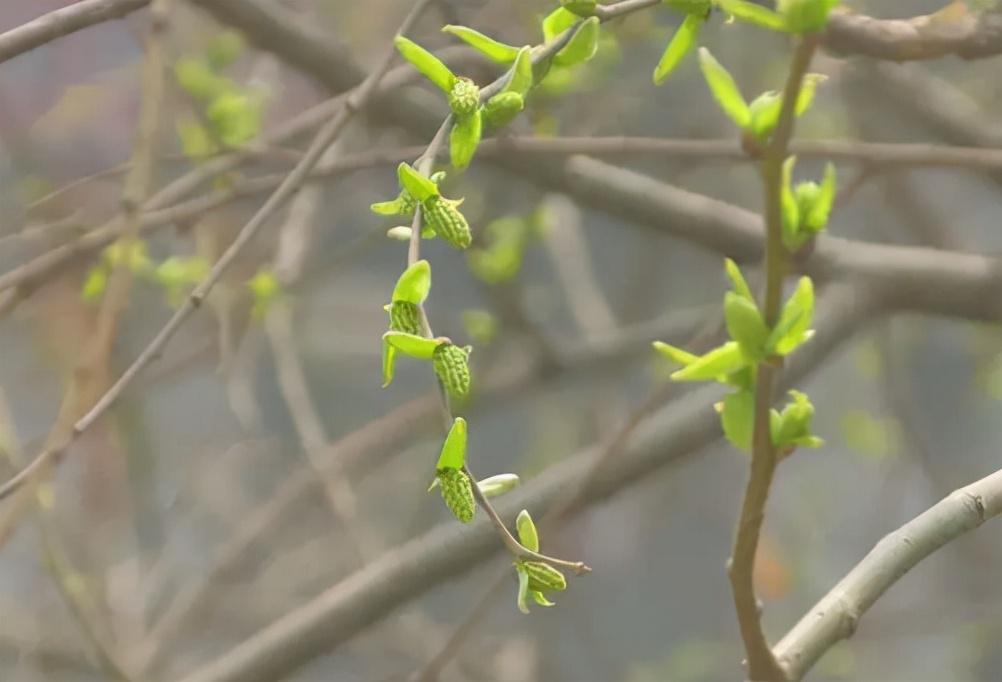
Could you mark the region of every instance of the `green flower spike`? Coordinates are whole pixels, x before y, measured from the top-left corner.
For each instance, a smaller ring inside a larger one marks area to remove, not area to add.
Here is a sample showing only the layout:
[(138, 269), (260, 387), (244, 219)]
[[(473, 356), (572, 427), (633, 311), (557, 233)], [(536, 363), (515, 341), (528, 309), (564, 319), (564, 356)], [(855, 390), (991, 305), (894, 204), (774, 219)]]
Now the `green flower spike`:
[(471, 383), (471, 377), (468, 360), (471, 347), (461, 347), (454, 345), (451, 341), (447, 340), (435, 348), (432, 359), (435, 372), (445, 389), (452, 398), (460, 399), (464, 398), (469, 394)]

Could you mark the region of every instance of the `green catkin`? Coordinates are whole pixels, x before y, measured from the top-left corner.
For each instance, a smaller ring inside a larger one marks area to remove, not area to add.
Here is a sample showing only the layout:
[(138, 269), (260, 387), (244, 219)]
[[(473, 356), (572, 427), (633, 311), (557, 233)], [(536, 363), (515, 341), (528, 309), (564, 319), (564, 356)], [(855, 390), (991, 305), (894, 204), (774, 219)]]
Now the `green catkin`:
[(529, 577), (529, 589), (535, 591), (562, 591), (566, 589), (567, 585), (566, 578), (560, 571), (546, 563), (535, 561), (522, 561), (521, 565)]
[(425, 222), (441, 237), (453, 247), (462, 250), (468, 248), (472, 242), (472, 234), (467, 220), (458, 209), (458, 201), (446, 199), (440, 196), (431, 196), (424, 202), (422, 213)]
[(394, 301), (390, 306), (389, 312), (390, 316), (390, 330), (397, 331), (421, 336), (420, 310), (417, 305), (408, 301)]
[(468, 361), (468, 351), (451, 343), (443, 343), (434, 349), (433, 360), (434, 371), (451, 397), (456, 398), (462, 398), (468, 395), (470, 389), (471, 377)]
[(470, 479), (465, 472), (459, 469), (441, 469), (437, 473), (441, 494), (444, 502), (458, 520), (463, 523), (470, 523), (474, 517), (476, 507)]
[(458, 78), (452, 88), (448, 96), (448, 103), (454, 114), (458, 117), (468, 116), (474, 113), (479, 106), (480, 93), (480, 89), (472, 80), (465, 78)]

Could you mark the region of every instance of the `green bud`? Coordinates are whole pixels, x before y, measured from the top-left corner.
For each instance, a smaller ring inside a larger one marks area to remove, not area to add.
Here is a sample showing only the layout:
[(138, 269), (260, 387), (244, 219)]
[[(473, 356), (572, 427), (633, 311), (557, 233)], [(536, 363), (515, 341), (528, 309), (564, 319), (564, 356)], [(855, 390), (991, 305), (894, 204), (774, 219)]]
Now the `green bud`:
[(567, 585), (566, 579), (562, 572), (546, 563), (537, 561), (524, 561), (520, 564), (529, 577), (529, 590), (542, 592), (547, 591), (562, 591), (566, 589)]
[(390, 318), (390, 330), (395, 331), (404, 332), (417, 335), (421, 335), (420, 309), (416, 304), (405, 301), (395, 301), (387, 306)]
[(461, 523), (470, 523), (474, 518), (476, 507), (470, 480), (464, 471), (457, 469), (442, 469), (437, 472), (437, 477), (441, 491), (442, 498), (446, 505)]
[(477, 483), (478, 487), (486, 498), (490, 498), (502, 495), (518, 486), (520, 482), (518, 475), (514, 474), (499, 474), (482, 480)]
[(449, 200), (437, 195), (430, 197), (424, 202), (422, 212), (425, 221), (435, 232), (453, 247), (461, 250), (469, 247), (472, 242), (472, 234), (467, 220), (458, 209), (462, 200)]
[(448, 95), (448, 103), (454, 114), (458, 117), (464, 117), (472, 114), (479, 108), (480, 89), (473, 81), (467, 78), (457, 78)]
[(460, 398), (467, 396), (470, 390), (471, 378), (468, 361), (469, 349), (460, 347), (446, 341), (436, 347), (432, 358), (434, 370), (451, 397)]
[(485, 105), (483, 113), (485, 124), (494, 129), (502, 128), (515, 119), (524, 107), (524, 99), (519, 93), (510, 91), (500, 93), (489, 99)]

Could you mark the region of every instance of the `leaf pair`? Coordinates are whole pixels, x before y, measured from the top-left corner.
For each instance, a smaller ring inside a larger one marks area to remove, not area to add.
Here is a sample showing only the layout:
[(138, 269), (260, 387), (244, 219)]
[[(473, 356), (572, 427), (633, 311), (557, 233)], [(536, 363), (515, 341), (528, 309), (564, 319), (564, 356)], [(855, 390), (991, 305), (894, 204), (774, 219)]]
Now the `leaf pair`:
[(827, 164), (821, 184), (811, 181), (799, 183), (791, 189), (791, 177), (796, 157), (791, 157), (784, 162), (782, 183), (783, 238), (784, 244), (790, 252), (795, 252), (814, 236), (826, 228), (836, 194), (837, 184), (835, 168), (831, 163)]
[[(514, 564), (519, 582), (516, 606), (523, 613), (529, 613), (528, 602), (529, 597), (540, 606), (549, 607), (555, 604), (546, 598), (545, 592), (565, 590), (567, 585), (565, 576), (557, 569), (543, 562), (518, 559)], [(522, 510), (516, 518), (516, 528), (519, 540), (523, 547), (534, 552), (539, 552), (539, 539), (536, 527), (527, 510)]]
[[(732, 76), (713, 56), (705, 47), (699, 49), (700, 66), (712, 95), (724, 113), (748, 136), (760, 143), (767, 142), (778, 122), (782, 106), (782, 97), (780, 93), (772, 91), (762, 94), (749, 104), (745, 100)], [(798, 117), (807, 110), (812, 102), (817, 85), (825, 79), (820, 74), (808, 74), (804, 79), (793, 113)]]
[[(793, 389), (789, 393), (792, 399), (781, 411), (774, 409), (770, 409), (770, 438), (780, 457), (786, 457), (799, 447), (819, 448), (825, 443), (811, 432), (814, 409), (807, 395)], [(755, 402), (754, 394), (751, 390), (743, 389), (728, 395), (714, 406), (720, 414), (723, 431), (728, 441), (736, 448), (746, 452), (751, 452), (753, 445)]]
[(383, 338), (383, 387), (388, 386), (393, 380), (396, 354), (398, 350), (412, 355), (421, 344), (412, 341), (410, 346), (400, 347), (404, 341), (391, 342), (390, 334), (403, 334), (405, 339), (412, 337), (421, 341), (432, 342), (431, 353), (440, 341), (423, 338), (420, 307), (426, 299), (430, 291), (431, 281), (431, 271), (429, 261), (421, 260), (408, 267), (399, 277), (392, 294), (390, 303), (383, 307), (390, 315), (390, 330)]

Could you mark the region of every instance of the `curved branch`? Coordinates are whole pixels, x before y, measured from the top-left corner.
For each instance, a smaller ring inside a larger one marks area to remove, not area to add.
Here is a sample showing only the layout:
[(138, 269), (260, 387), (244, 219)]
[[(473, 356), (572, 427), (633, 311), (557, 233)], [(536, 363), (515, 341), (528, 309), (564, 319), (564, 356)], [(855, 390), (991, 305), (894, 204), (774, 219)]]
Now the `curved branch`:
[(998, 471), (953, 493), (917, 517), (886, 536), (826, 595), (819, 601), (775, 647), (774, 652), (789, 679), (800, 680), (826, 651), (839, 641), (851, 637), (864, 613), (894, 584), (922, 560), (949, 542), (1002, 513), (1002, 471)]
[(44, 15), (0, 34), (0, 63), (69, 34), (99, 23), (120, 18), (149, 4), (151, 0), (82, 0), (71, 5)]

